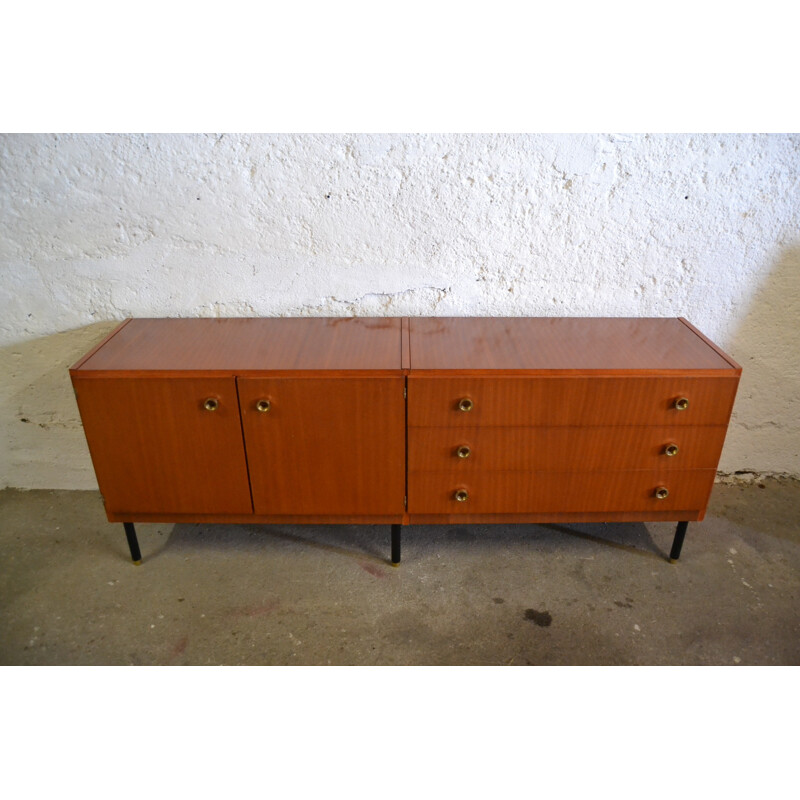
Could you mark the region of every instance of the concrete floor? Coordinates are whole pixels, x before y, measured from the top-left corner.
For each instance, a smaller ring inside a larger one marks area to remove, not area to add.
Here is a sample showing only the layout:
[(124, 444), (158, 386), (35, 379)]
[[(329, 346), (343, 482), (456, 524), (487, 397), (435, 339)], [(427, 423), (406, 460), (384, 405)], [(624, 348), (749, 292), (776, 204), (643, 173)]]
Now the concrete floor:
[(667, 561), (675, 524), (420, 526), (403, 529), (403, 561), (399, 568), (390, 567), (388, 526), (251, 526), (138, 524), (144, 563), (137, 568), (130, 562), (122, 526), (106, 522), (100, 497), (96, 492), (3, 490), (0, 494), (0, 663), (7, 665), (68, 664), (240, 664), (453, 665), (800, 664), (800, 481), (769, 480), (757, 485), (716, 485), (705, 521), (691, 524), (679, 564)]

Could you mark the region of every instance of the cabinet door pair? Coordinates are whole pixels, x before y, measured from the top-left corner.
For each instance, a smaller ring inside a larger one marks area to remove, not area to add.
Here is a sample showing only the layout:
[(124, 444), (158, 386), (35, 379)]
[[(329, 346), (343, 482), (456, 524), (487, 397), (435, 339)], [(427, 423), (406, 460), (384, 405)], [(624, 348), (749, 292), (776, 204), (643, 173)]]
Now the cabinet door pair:
[(247, 515), (402, 515), (405, 490), (405, 410), (402, 377), (328, 378), (138, 377), (134, 378), (80, 378), (75, 381), (77, 399), (107, 511), (122, 514)]

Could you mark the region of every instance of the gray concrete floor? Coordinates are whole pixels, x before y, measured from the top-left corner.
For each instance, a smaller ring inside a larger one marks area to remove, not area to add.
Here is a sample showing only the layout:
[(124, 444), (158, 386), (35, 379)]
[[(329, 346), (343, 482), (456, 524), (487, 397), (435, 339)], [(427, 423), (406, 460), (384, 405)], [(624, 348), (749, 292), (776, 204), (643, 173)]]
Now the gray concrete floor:
[(99, 494), (92, 492), (3, 490), (0, 494), (0, 663), (7, 665), (395, 664), (455, 665), (800, 664), (800, 481), (768, 480), (758, 485), (716, 485), (705, 521), (690, 524), (682, 559), (674, 566), (667, 561), (674, 523), (411, 527), (403, 530), (403, 563), (396, 569), (389, 564), (389, 526), (251, 526), (147, 524), (137, 525), (145, 563), (137, 567), (130, 562), (122, 526), (106, 522)]

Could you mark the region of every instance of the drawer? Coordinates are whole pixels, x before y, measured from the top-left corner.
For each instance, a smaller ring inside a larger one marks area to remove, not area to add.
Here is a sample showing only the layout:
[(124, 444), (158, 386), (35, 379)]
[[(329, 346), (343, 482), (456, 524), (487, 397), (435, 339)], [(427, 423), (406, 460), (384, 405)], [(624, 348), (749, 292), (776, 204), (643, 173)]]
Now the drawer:
[[(645, 471), (548, 473), (494, 472), (475, 474), (456, 482), (450, 472), (444, 471), (410, 473), (408, 483), (408, 510), (410, 514), (511, 514), (553, 512), (656, 512), (705, 509), (716, 473), (713, 469), (675, 472)], [(669, 491), (666, 499), (658, 499), (655, 494), (658, 487), (664, 487)], [(460, 489), (468, 494), (464, 501), (457, 501), (456, 494)]]
[[(570, 377), (414, 377), (408, 378), (408, 426), (413, 427), (437, 427), (470, 428), (496, 426), (588, 426), (641, 425), (672, 426), (728, 425), (739, 377)], [(684, 411), (676, 407), (676, 403), (682, 397), (689, 402)]]
[(408, 435), (408, 472), (447, 471), (454, 479), (482, 472), (515, 470), (569, 472), (636, 470), (655, 470), (716, 469), (726, 433), (725, 426), (585, 427), (512, 427), (463, 428), (411, 428)]

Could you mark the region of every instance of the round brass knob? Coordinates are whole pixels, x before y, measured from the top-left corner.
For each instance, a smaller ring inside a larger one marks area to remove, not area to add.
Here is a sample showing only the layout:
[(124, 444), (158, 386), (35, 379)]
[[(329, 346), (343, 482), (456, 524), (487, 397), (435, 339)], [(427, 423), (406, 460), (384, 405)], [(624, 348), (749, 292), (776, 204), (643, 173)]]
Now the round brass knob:
[(269, 411), (271, 407), (271, 401), (262, 399), (256, 403), (256, 411), (264, 413)]
[(468, 412), (472, 410), (474, 406), (474, 404), (472, 400), (468, 398), (464, 398), (459, 401), (458, 405), (458, 409), (464, 412)]
[(469, 457), (471, 453), (471, 450), (469, 446), (463, 445), (457, 448), (457, 453), (458, 457), (464, 459)]
[(687, 409), (689, 405), (689, 400), (684, 397), (680, 397), (675, 400), (674, 406), (677, 410), (682, 411)]
[(666, 487), (660, 486), (655, 491), (655, 497), (660, 500), (666, 499), (668, 497), (669, 493)]
[(672, 457), (678, 454), (679, 450), (678, 446), (675, 444), (668, 444), (664, 450), (664, 454), (669, 457)]
[(215, 398), (209, 398), (205, 400), (204, 405), (205, 410), (210, 411), (214, 411), (218, 409), (219, 405), (219, 401)]
[(468, 492), (464, 489), (459, 489), (454, 493), (455, 500), (459, 502), (463, 502), (467, 501), (468, 497)]

